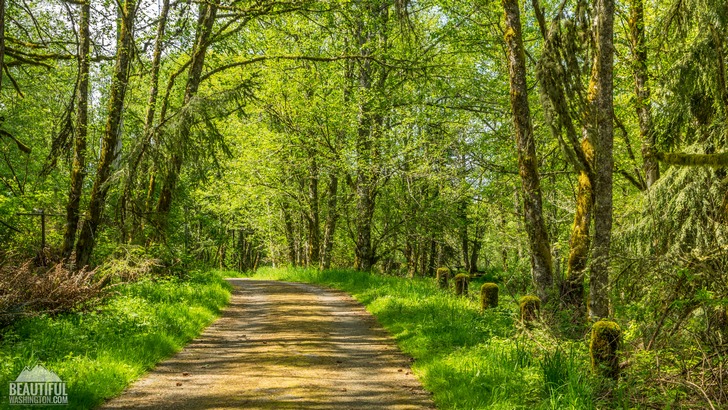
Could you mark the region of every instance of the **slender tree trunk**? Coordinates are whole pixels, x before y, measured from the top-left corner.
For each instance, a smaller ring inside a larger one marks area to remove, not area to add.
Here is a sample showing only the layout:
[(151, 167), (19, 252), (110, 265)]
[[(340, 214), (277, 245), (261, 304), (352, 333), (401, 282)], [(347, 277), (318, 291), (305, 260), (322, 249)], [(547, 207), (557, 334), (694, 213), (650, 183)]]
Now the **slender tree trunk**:
[(282, 208), (286, 238), (288, 250), (288, 255), (289, 263), (293, 266), (297, 266), (297, 255), (295, 239), (295, 235), (293, 223), (292, 218), (290, 211), (287, 206), (284, 205)]
[(436, 266), (437, 260), (437, 241), (434, 239), (430, 239), (430, 243), (429, 260), (428, 267), (426, 275), (434, 278)]
[(308, 227), (308, 255), (307, 257), (309, 266), (319, 266), (321, 262), (320, 255), (321, 244), (320, 241), (320, 224), (318, 187), (319, 183), (319, 170), (315, 158), (312, 158), (309, 170), (308, 198), (309, 206), (309, 214), (307, 219)]
[(334, 171), (330, 174), (327, 192), (327, 217), (325, 223), (323, 243), (322, 247), (323, 253), (321, 259), (321, 264), (320, 268), (323, 270), (330, 268), (331, 264), (333, 246), (335, 237), (336, 225), (339, 215), (339, 211), (337, 207), (338, 195), (338, 177)]
[(76, 99), (76, 127), (74, 139), (74, 157), (72, 169), (68, 203), (66, 207), (66, 222), (62, 252), (63, 258), (69, 258), (72, 254), (80, 216), (80, 204), (83, 188), (83, 182), (86, 175), (86, 153), (88, 118), (89, 57), (90, 47), (90, 0), (81, 4), (81, 14), (79, 22), (79, 43), (78, 56), (79, 66), (78, 83)]
[(469, 236), (468, 229), (469, 221), (467, 217), (467, 201), (462, 201), (458, 206), (458, 215), (460, 222), (459, 232), (459, 236), (461, 248), (461, 256), (464, 267), (466, 271), (470, 272)]
[[(199, 10), (199, 16), (195, 42), (186, 84), (184, 98), (184, 105), (188, 106), (193, 97), (197, 94), (201, 79), (205, 58), (218, 8), (217, 2), (200, 3)], [(157, 206), (157, 215), (158, 227), (160, 234), (165, 230), (169, 212), (171, 208), (173, 192), (175, 191), (184, 160), (184, 154), (191, 130), (192, 122), (190, 115), (184, 113), (177, 133), (176, 140), (179, 144), (172, 154), (169, 168), (163, 182)]]
[(2, 78), (5, 67), (4, 63), (5, 47), (5, 12), (6, 4), (5, 0), (0, 0), (0, 92), (2, 89)]
[(133, 27), (136, 9), (136, 0), (125, 0), (123, 7), (119, 35), (119, 40), (108, 105), (108, 115), (104, 131), (100, 157), (89, 203), (88, 214), (83, 223), (76, 248), (76, 267), (81, 268), (88, 265), (96, 240), (95, 236), (102, 216), (107, 194), (110, 187), (109, 182), (113, 166), (117, 159), (123, 108), (133, 52)]
[[(570, 248), (566, 277), (561, 293), (562, 302), (582, 310), (584, 298), (584, 274), (587, 266), (590, 243), (589, 229), (591, 222), (594, 200), (592, 182), (587, 172), (583, 170), (578, 173), (576, 208), (569, 244)], [(582, 146), (590, 161), (593, 161), (593, 150), (587, 138), (582, 141)]]
[[(164, 39), (167, 21), (170, 5), (170, 0), (163, 0), (162, 8), (159, 14), (159, 20), (157, 26), (149, 83), (150, 83), (149, 97), (146, 110), (143, 132), (143, 140), (138, 152), (134, 153), (129, 166), (129, 175), (126, 182), (124, 193), (122, 197), (122, 209), (127, 209), (127, 203), (132, 195), (132, 191), (137, 183), (137, 174), (142, 160), (151, 142), (153, 132), (154, 120), (158, 95), (159, 72), (161, 65), (161, 58), (164, 45)], [(143, 232), (143, 221), (149, 209), (146, 201), (142, 199), (141, 216), (133, 228), (133, 232)], [(155, 172), (151, 168), (150, 173)]]
[(541, 187), (537, 167), (537, 160), (528, 99), (528, 89), (526, 79), (525, 53), (521, 31), (520, 12), (517, 0), (502, 0), (505, 11), (506, 32), (504, 37), (507, 45), (510, 82), (510, 93), (518, 152), (519, 172), (522, 182), (522, 189), (524, 196), (524, 220), (530, 244), (532, 273), (538, 295), (544, 302), (548, 300), (549, 290), (553, 283), (550, 244), (543, 216)]
[(612, 203), (613, 177), (613, 119), (614, 115), (613, 102), (613, 32), (614, 0), (598, 0), (597, 12), (597, 137), (595, 144), (595, 176), (594, 197), (595, 201), (594, 218), (595, 229), (591, 263), (589, 316), (593, 319), (609, 317), (609, 305), (608, 290), (613, 207)]
[[(377, 185), (379, 177), (375, 144), (382, 130), (383, 118), (380, 105), (381, 101), (371, 95), (381, 95), (388, 72), (381, 66), (374, 66), (369, 58), (359, 62), (358, 76), (359, 88), (364, 96), (361, 102), (357, 128), (356, 152), (357, 158), (356, 183), (356, 219), (355, 269), (369, 272), (376, 261), (376, 256), (372, 241), (372, 221), (376, 205)], [(386, 29), (389, 15), (389, 1), (367, 4), (366, 16), (362, 16), (358, 23), (357, 36), (359, 51), (363, 56), (371, 56), (375, 49), (386, 49), (387, 45)]]
[(427, 272), (428, 253), (427, 240), (421, 237), (418, 242), (419, 254), (419, 272), (421, 276), (426, 276)]
[(479, 256), (482, 245), (482, 238), (485, 232), (484, 228), (480, 225), (476, 225), (475, 232), (475, 237), (472, 242), (470, 258), (468, 266), (468, 273), (473, 274), (477, 273), (478, 269), (478, 264)]
[(651, 111), (650, 90), (648, 82), (647, 52), (644, 29), (644, 5), (643, 0), (632, 0), (630, 6), (630, 17), (629, 22), (631, 47), (633, 62), (633, 73), (635, 81), (635, 106), (639, 122), (640, 135), (642, 142), (643, 169), (645, 176), (645, 181), (648, 189), (659, 179), (659, 163), (655, 155), (655, 134), (653, 129)]

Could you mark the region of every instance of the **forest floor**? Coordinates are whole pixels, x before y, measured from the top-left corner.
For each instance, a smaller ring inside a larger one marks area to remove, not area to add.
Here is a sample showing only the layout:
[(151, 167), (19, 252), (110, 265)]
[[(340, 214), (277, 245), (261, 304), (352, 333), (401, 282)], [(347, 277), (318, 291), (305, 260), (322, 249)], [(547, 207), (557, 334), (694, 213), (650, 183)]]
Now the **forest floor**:
[(106, 403), (104, 409), (140, 408), (145, 409), (210, 409), (217, 408), (275, 409), (297, 408), (319, 409), (388, 408), (396, 409), (435, 408), (430, 397), (410, 370), (410, 359), (400, 352), (391, 337), (363, 307), (346, 293), (298, 283), (240, 279), (228, 279), (235, 288), (229, 305), (220, 318), (178, 354), (160, 364), (151, 372), (128, 388), (121, 396)]

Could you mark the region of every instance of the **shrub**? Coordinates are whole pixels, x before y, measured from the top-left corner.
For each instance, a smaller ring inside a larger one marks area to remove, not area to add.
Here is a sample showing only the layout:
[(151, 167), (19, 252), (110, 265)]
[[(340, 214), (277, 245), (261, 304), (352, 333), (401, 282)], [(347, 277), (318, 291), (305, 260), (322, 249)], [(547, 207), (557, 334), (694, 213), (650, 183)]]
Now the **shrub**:
[(88, 305), (98, 300), (102, 295), (105, 282), (95, 280), (96, 270), (88, 271), (84, 269), (76, 272), (67, 269), (63, 263), (58, 263), (50, 268), (38, 268), (34, 267), (33, 261), (27, 261), (19, 267), (11, 265), (0, 268), (0, 326), (4, 326), (21, 317), (33, 315), (39, 313), (48, 313), (55, 314), (69, 311), (82, 305)]

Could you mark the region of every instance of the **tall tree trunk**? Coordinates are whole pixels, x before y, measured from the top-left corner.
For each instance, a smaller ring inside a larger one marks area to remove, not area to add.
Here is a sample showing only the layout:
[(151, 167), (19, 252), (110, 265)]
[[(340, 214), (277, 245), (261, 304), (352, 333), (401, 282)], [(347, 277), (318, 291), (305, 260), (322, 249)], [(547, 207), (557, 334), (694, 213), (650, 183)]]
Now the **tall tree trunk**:
[(469, 238), (468, 229), (469, 221), (467, 217), (467, 201), (461, 201), (458, 205), (458, 218), (460, 222), (459, 233), (459, 237), (461, 248), (461, 254), (462, 262), (466, 271), (470, 272), (470, 263), (469, 242)]
[(597, 101), (598, 93), (598, 60), (594, 58), (587, 90), (588, 92), (583, 112), (583, 124), (581, 144), (576, 150), (580, 152), (584, 162), (582, 167), (577, 167), (578, 174), (576, 206), (573, 225), (570, 237), (570, 251), (567, 266), (566, 279), (561, 290), (561, 298), (562, 302), (573, 307), (578, 317), (583, 312), (584, 304), (584, 279), (587, 266), (590, 248), (590, 236), (589, 232), (593, 214), (594, 200), (594, 184), (595, 178), (594, 150), (593, 141), (598, 139), (597, 115), (598, 111)]
[[(382, 131), (383, 117), (381, 111), (382, 99), (371, 96), (382, 94), (387, 75), (386, 69), (381, 66), (374, 66), (369, 58), (359, 61), (358, 85), (363, 95), (361, 103), (357, 127), (356, 153), (357, 157), (356, 184), (355, 188), (356, 198), (356, 219), (355, 269), (370, 272), (376, 260), (376, 256), (372, 241), (372, 221), (375, 209), (379, 174), (377, 163), (377, 154), (376, 142)], [(366, 4), (365, 15), (360, 16), (357, 29), (357, 39), (360, 55), (367, 57), (373, 56), (375, 49), (386, 49), (387, 45), (386, 29), (389, 16), (389, 1)]]
[(643, 169), (647, 188), (651, 187), (659, 177), (659, 163), (655, 155), (655, 134), (653, 129), (651, 113), (650, 90), (648, 82), (647, 52), (644, 29), (644, 5), (643, 0), (632, 0), (630, 6), (630, 17), (629, 21), (631, 49), (633, 61), (633, 73), (635, 81), (635, 108), (638, 116), (640, 133), (642, 143)]
[[(210, 38), (218, 7), (217, 1), (200, 3), (198, 21), (195, 44), (193, 48), (192, 57), (185, 89), (184, 100), (184, 105), (188, 106), (193, 97), (197, 94), (201, 79), (207, 49), (209, 45)], [(165, 230), (169, 212), (172, 204), (172, 197), (177, 185), (184, 159), (185, 152), (192, 126), (191, 115), (184, 113), (175, 138), (179, 145), (172, 154), (169, 168), (163, 181), (157, 206), (157, 228), (161, 234)]]
[(122, 17), (120, 21), (119, 40), (117, 47), (116, 59), (110, 91), (108, 106), (108, 115), (104, 131), (100, 157), (89, 203), (88, 214), (83, 223), (76, 248), (76, 266), (80, 268), (87, 265), (95, 245), (96, 234), (103, 212), (113, 166), (117, 159), (123, 108), (134, 46), (133, 37), (133, 27), (136, 9), (136, 0), (126, 0), (121, 11)]
[(78, 62), (79, 66), (78, 83), (76, 99), (76, 127), (74, 141), (74, 158), (72, 168), (68, 202), (66, 208), (66, 222), (62, 252), (63, 258), (69, 258), (72, 253), (78, 226), (80, 211), (80, 201), (83, 189), (83, 183), (86, 173), (86, 154), (88, 119), (89, 56), (90, 50), (90, 0), (81, 4), (81, 14), (79, 22), (79, 37)]
[(426, 274), (427, 276), (434, 277), (435, 273), (436, 266), (437, 260), (437, 242), (434, 238), (430, 240), (430, 246), (429, 257), (428, 268)]
[(319, 170), (315, 158), (312, 158), (309, 170), (308, 200), (309, 204), (309, 214), (307, 219), (308, 227), (308, 265), (313, 266), (319, 266), (321, 261), (320, 256), (320, 226), (319, 203), (318, 187), (319, 183)]
[(597, 95), (596, 101), (597, 109), (597, 137), (595, 144), (594, 226), (595, 230), (590, 271), (590, 290), (589, 317), (594, 319), (609, 317), (609, 305), (608, 290), (613, 207), (612, 201), (613, 179), (613, 120), (614, 116), (613, 101), (613, 32), (614, 0), (598, 0), (597, 7)]
[[(161, 65), (161, 58), (164, 45), (164, 39), (170, 4), (170, 0), (163, 0), (162, 9), (160, 10), (155, 39), (149, 83), (150, 84), (149, 97), (146, 110), (143, 132), (143, 140), (139, 149), (133, 156), (130, 162), (129, 169), (129, 175), (126, 182), (124, 193), (122, 197), (122, 209), (126, 209), (128, 202), (133, 194), (132, 191), (137, 183), (137, 174), (142, 160), (151, 142), (153, 133), (154, 120), (158, 95), (159, 74)], [(146, 199), (142, 197), (140, 210), (141, 216), (133, 228), (132, 232), (143, 232), (143, 222), (149, 209)], [(148, 171), (153, 174), (154, 170), (153, 168)], [(143, 192), (147, 193), (147, 189)]]
[[(585, 170), (581, 170), (578, 177), (577, 186), (576, 209), (569, 243), (570, 247), (566, 276), (561, 293), (562, 302), (572, 306), (579, 310), (582, 310), (584, 298), (584, 274), (587, 266), (590, 243), (589, 229), (591, 222), (594, 200), (592, 182), (589, 175)], [(593, 163), (593, 149), (588, 138), (583, 138), (582, 147), (589, 162)]]
[(530, 244), (532, 274), (538, 296), (545, 302), (549, 296), (549, 289), (553, 284), (550, 244), (543, 216), (541, 188), (537, 166), (537, 160), (528, 99), (528, 90), (526, 78), (525, 52), (522, 39), (519, 4), (517, 0), (502, 0), (505, 13), (506, 30), (504, 37), (507, 45), (510, 86), (510, 96), (513, 115), (518, 152), (519, 172), (522, 182), (524, 210), (524, 220)]
[(327, 193), (327, 215), (325, 223), (323, 242), (322, 248), (323, 252), (321, 259), (321, 263), (320, 267), (322, 270), (329, 269), (331, 264), (333, 245), (335, 237), (336, 225), (339, 215), (339, 211), (337, 207), (338, 195), (338, 177), (333, 170), (329, 178)]
[(5, 47), (5, 16), (6, 0), (0, 0), (0, 92), (2, 88), (2, 78), (5, 67), (4, 63)]
[(297, 266), (297, 249), (295, 239), (295, 233), (292, 218), (290, 211), (287, 206), (284, 205), (282, 208), (286, 238), (288, 250), (288, 255), (289, 263), (293, 266)]
[(470, 258), (468, 265), (468, 273), (473, 274), (477, 273), (478, 269), (478, 263), (481, 247), (482, 249), (482, 240), (485, 230), (483, 226), (479, 224), (476, 224), (475, 231), (475, 237), (472, 242)]

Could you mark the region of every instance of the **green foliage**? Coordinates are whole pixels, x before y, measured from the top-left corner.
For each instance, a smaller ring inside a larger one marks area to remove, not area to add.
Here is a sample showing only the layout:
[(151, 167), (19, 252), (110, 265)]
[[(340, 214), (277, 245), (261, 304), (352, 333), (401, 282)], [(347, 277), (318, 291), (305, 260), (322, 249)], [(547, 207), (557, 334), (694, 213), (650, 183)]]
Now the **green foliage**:
[(211, 322), (228, 302), (231, 290), (229, 285), (223, 281), (221, 272), (192, 272), (188, 280), (145, 278), (135, 283), (122, 285), (116, 288), (117, 294), (92, 311), (65, 314), (55, 317), (41, 316), (19, 321), (0, 333), (0, 406), (7, 397), (8, 382), (15, 379), (23, 367), (41, 363), (56, 373), (67, 383), (70, 409), (89, 409), (118, 394), (130, 383), (163, 359), (173, 354)]

